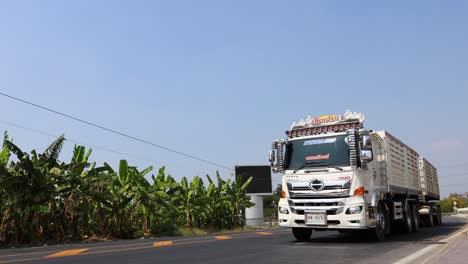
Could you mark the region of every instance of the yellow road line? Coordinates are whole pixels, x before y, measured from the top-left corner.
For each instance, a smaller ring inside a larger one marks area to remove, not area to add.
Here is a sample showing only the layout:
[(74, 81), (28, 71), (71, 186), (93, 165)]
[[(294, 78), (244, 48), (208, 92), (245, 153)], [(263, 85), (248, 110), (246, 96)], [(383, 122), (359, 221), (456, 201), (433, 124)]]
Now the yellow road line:
[(256, 234), (263, 235), (273, 235), (273, 233), (271, 232), (256, 232)]
[[(113, 248), (141, 245), (150, 245), (154, 242), (149, 242), (145, 241), (145, 242), (138, 243), (124, 244), (118, 244), (92, 247), (92, 249)], [(6, 257), (21, 256), (33, 255), (44, 254), (59, 252), (61, 250), (51, 250), (49, 251), (42, 251), (26, 253), (22, 253), (6, 255), (0, 255), (0, 258)], [(208, 238), (206, 237), (188, 237), (190, 238), (185, 238), (174, 240), (174, 242), (185, 241), (189, 241), (204, 240)], [(246, 234), (249, 238), (251, 233), (252, 232), (249, 232), (245, 233), (233, 233), (233, 238), (239, 237), (240, 238), (244, 237)], [(291, 232), (288, 230), (286, 231), (280, 230), (272, 232), (271, 233), (274, 234), (278, 234), (287, 233)], [(63, 247), (61, 246), (50, 246), (50, 248), (59, 247)], [(256, 232), (259, 233), (269, 233), (271, 232)], [(2, 263), (2, 260), (0, 260), (0, 263)], [(121, 241), (124, 242), (126, 241)]]
[(154, 242), (153, 245), (155, 247), (169, 246), (173, 245), (173, 241), (157, 241), (159, 242)]
[(214, 238), (217, 240), (225, 240), (232, 239), (232, 237), (230, 236), (215, 236)]
[(0, 261), (0, 263), (8, 263), (21, 262), (32, 261), (44, 259), (45, 258), (39, 257), (35, 257), (37, 258), (32, 258), (20, 259), (8, 260)]
[(44, 258), (53, 258), (60, 257), (71, 256), (76, 255), (88, 250), (90, 248), (82, 248), (78, 249), (65, 250), (49, 255), (48, 255)]
[(53, 253), (59, 252), (61, 250), (53, 250), (49, 251), (42, 251), (26, 253), (22, 253), (7, 255), (0, 255), (0, 258), (7, 257), (23, 256), (32, 255), (44, 254)]
[[(89, 248), (85, 248), (73, 250), (56, 251), (51, 252), (57, 252), (55, 254), (44, 256), (46, 257), (29, 258), (9, 260), (0, 260), (0, 263), (9, 263), (29, 261), (38, 260), (46, 258), (50, 258), (63, 256), (86, 255), (90, 255), (125, 251), (129, 251), (153, 248), (155, 247), (184, 245), (191, 244), (203, 243), (212, 242), (218, 240), (237, 239), (257, 237), (260, 235), (269, 235), (280, 234), (289, 232), (289, 230), (286, 231), (263, 232), (247, 233), (233, 234), (233, 236), (198, 237), (179, 239), (171, 241), (144, 242), (140, 243), (114, 245), (100, 246)], [(96, 251), (86, 252), (90, 249), (98, 249), (109, 248), (109, 247), (120, 248), (116, 249)], [(38, 252), (22, 254), (15, 254), (16, 256), (23, 255), (34, 254), (49, 253), (52, 251), (43, 251), (45, 252)], [(0, 257), (12, 256), (13, 255), (5, 255)], [(131, 246), (127, 248), (121, 248), (127, 246)], [(145, 244), (148, 246), (139, 246)]]

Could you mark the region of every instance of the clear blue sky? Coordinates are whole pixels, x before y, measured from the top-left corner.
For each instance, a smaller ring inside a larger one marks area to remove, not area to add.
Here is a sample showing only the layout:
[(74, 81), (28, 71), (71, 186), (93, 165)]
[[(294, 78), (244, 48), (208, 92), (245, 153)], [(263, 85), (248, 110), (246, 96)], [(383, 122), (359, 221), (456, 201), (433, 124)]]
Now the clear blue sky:
[[(8, 1), (2, 1), (0, 8), (0, 91), (5, 92), (138, 137), (228, 166), (239, 164), (266, 164), (271, 141), (282, 136), (291, 123), (305, 116), (343, 112), (347, 109), (364, 112), (367, 117), (367, 129), (386, 129), (417, 150), (438, 166), (443, 194), (468, 191), (467, 155), (468, 107), (468, 3), (464, 1), (304, 1)], [(0, 129), (7, 129), (18, 144), (26, 150), (33, 148), (44, 149), (53, 139), (47, 136), (11, 126), (8, 122), (58, 135), (64, 132), (68, 138), (126, 153), (126, 156), (95, 149), (92, 157), (100, 163), (108, 160), (115, 165), (122, 157), (141, 167), (166, 165), (174, 177), (213, 174), (217, 168), (148, 146), (53, 115), (4, 98), (0, 98)], [(66, 146), (63, 158), (68, 160), (73, 142)], [(220, 170), (227, 177), (230, 171)]]

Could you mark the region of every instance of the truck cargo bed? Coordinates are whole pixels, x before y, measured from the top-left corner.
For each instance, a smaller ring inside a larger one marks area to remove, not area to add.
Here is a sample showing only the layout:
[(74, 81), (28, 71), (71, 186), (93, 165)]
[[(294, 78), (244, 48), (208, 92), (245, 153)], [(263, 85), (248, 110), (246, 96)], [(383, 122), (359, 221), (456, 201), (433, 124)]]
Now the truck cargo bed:
[(422, 194), (419, 169), (419, 154), (411, 148), (396, 138), (386, 131), (376, 131), (375, 134), (379, 136), (383, 141), (378, 150), (380, 172), (381, 176), (385, 177), (387, 184), (387, 191), (391, 193), (402, 194), (418, 195)]
[(438, 180), (437, 169), (428, 161), (424, 158), (420, 156), (419, 161), (420, 180), (421, 182), (422, 192), (425, 198), (429, 200), (439, 200), (440, 198)]

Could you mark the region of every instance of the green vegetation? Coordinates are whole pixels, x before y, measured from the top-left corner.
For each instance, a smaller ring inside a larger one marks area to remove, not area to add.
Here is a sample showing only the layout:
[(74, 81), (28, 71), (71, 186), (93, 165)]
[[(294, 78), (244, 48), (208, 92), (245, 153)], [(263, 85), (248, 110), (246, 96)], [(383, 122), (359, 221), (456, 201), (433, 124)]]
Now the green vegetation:
[(121, 160), (117, 171), (105, 162), (101, 167), (90, 161), (91, 149), (86, 150), (84, 146), (75, 146), (72, 158), (69, 163), (61, 162), (58, 158), (65, 140), (64, 136), (59, 137), (40, 155), (34, 150), (28, 154), (15, 145), (5, 132), (2, 151), (0, 153), (0, 243), (15, 244), (38, 242), (57, 242), (75, 240), (86, 238), (129, 238), (168, 235), (199, 234), (237, 228), (242, 210), (252, 205), (246, 193), (246, 188), (250, 180), (243, 184), (239, 181), (223, 180), (217, 172), (215, 181), (207, 175), (208, 185), (198, 176), (193, 177), (191, 182), (184, 177), (179, 183), (165, 172), (165, 167), (160, 168), (157, 175), (151, 175), (151, 180), (146, 179), (153, 167), (140, 170), (127, 164), (127, 160)]
[(281, 197), (281, 191), (282, 189), (281, 184), (278, 184), (275, 190), (272, 195), (267, 195), (263, 197), (264, 217), (273, 217), (273, 218), (277, 216), (278, 204)]
[(467, 193), (463, 194), (452, 193), (449, 197), (444, 199), (440, 201), (441, 208), (443, 213), (453, 213), (454, 211), (453, 207), (454, 205), (455, 200), (457, 204), (457, 208), (465, 208), (468, 204), (468, 197)]

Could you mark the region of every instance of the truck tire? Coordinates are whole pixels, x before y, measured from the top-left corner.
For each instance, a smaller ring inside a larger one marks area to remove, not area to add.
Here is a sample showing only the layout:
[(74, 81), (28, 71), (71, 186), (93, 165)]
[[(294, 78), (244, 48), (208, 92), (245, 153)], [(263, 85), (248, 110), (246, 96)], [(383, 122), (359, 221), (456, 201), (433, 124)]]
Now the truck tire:
[(442, 212), (440, 206), (438, 206), (438, 211), (439, 225), (443, 224), (442, 223)]
[(297, 241), (301, 242), (305, 242), (309, 240), (311, 236), (312, 232), (312, 229), (308, 228), (292, 228), (292, 232)]
[(389, 222), (389, 218), (388, 213), (385, 207), (381, 204), (379, 204), (377, 208), (376, 217), (376, 227), (368, 230), (370, 239), (376, 241), (383, 241), (385, 238), (386, 232), (388, 229)]
[(440, 213), (440, 208), (438, 207), (434, 207), (437, 209), (435, 209), (436, 211), (434, 216), (433, 214), (433, 219), (434, 225), (439, 225), (441, 224)]
[(420, 220), (419, 215), (418, 208), (416, 204), (415, 204), (411, 206), (412, 210), (413, 229), (413, 232), (419, 232), (420, 228)]
[(429, 214), (427, 215), (426, 224), (427, 227), (433, 227), (434, 225), (433, 209), (432, 206), (429, 206)]
[(402, 214), (404, 215), (403, 230), (404, 233), (411, 233), (413, 230), (413, 225), (414, 221), (412, 215), (412, 208), (411, 204), (407, 203), (405, 210), (406, 211)]

